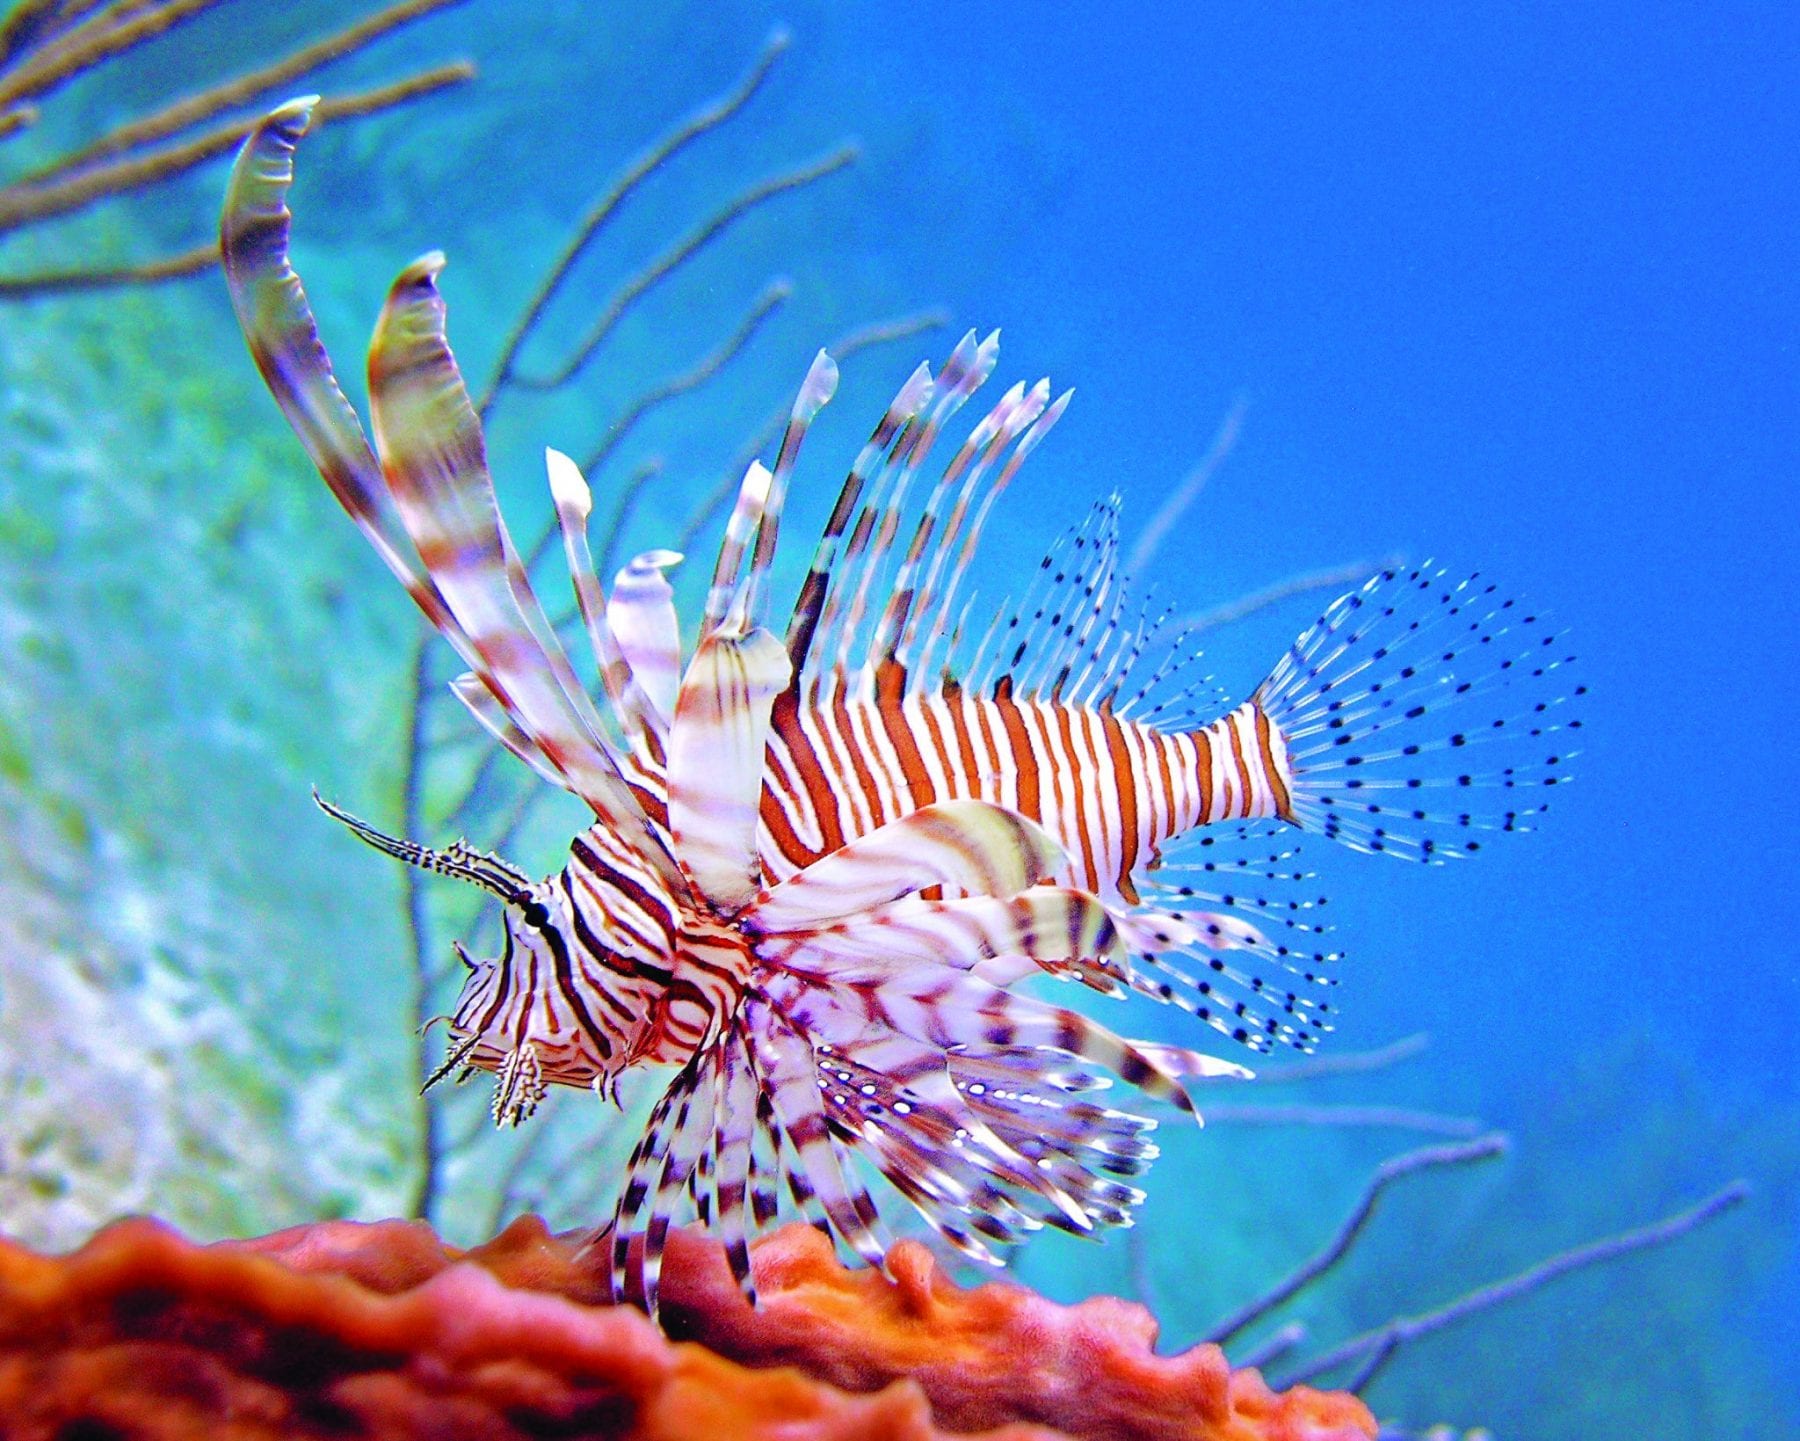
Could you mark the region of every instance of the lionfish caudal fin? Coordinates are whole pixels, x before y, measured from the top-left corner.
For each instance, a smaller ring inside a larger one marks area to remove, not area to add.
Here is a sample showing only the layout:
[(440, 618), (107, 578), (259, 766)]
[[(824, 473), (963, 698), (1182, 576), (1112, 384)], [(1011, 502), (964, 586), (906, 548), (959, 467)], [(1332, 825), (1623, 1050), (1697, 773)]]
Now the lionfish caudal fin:
[(1563, 672), (1575, 659), (1549, 618), (1508, 596), (1478, 573), (1456, 580), (1443, 568), (1385, 570), (1336, 602), (1297, 640), (1251, 699), (1281, 735), (1286, 758), (1287, 820), (1357, 849), (1431, 862), (1474, 854), (1491, 833), (1525, 830), (1548, 808), (1547, 789), (1568, 782), (1572, 742), (1583, 723), (1570, 706), (1587, 688), (1562, 689)]

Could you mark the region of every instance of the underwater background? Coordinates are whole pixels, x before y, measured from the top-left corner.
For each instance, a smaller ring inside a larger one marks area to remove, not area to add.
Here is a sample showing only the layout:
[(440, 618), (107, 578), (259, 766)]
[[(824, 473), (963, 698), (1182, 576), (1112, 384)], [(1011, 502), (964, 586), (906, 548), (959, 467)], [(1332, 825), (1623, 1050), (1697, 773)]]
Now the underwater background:
[[(829, 171), (747, 212), (628, 310), (583, 374), (552, 394), (503, 394), (488, 431), (508, 515), (548, 518), (541, 446), (591, 455), (638, 399), (753, 325), (719, 374), (643, 414), (590, 475), (599, 499), (637, 486), (620, 553), (673, 542), (827, 341), (897, 317), (941, 322), (851, 356), (798, 476), (791, 534), (816, 526), (845, 464), (902, 378), (970, 326), (1004, 328), (1000, 375), (1076, 386), (1074, 406), (1012, 492), (982, 556), (981, 591), (998, 601), (1095, 497), (1120, 492), (1129, 537), (1211, 457), (1218, 463), (1147, 569), (1180, 610), (1206, 614), (1291, 579), (1393, 556), (1480, 568), (1561, 617), (1588, 687), (1584, 748), (1541, 829), (1465, 864), (1420, 869), (1307, 845), (1347, 951), (1335, 1054), (1430, 1036), (1416, 1056), (1276, 1099), (1386, 1109), (1382, 1118), (1224, 1111), (1203, 1133), (1167, 1124), (1139, 1229), (1099, 1247), (1041, 1241), (1019, 1258), (1021, 1277), (1053, 1295), (1138, 1294), (1179, 1346), (1326, 1243), (1378, 1165), (1458, 1119), (1511, 1136), (1505, 1157), (1395, 1187), (1350, 1256), (1294, 1313), (1322, 1345), (1749, 1181), (1749, 1201), (1672, 1244), (1567, 1278), (1403, 1348), (1367, 1393), (1378, 1414), (1538, 1438), (1800, 1435), (1800, 1060), (1795, 748), (1800, 326), (1800, 21), (1779, 6), (1271, 9), (764, 5), (548, 6), (469, 0), (324, 73), (337, 86), (467, 55), (479, 78), (390, 114), (322, 130), (300, 156), (294, 255), (347, 383), (393, 273), (424, 249), (447, 250), (451, 340), (467, 373), (483, 377), (587, 206), (658, 137), (746, 75), (778, 22), (793, 35), (749, 105), (653, 174), (620, 210), (522, 353), (521, 369), (548, 372), (618, 290), (750, 184), (820, 160)], [(473, 1240), (524, 1203), (570, 1225), (602, 1214), (625, 1126), (578, 1095), (542, 1123), (558, 1145), (526, 1156), (481, 1135), (478, 1087), (423, 1123), (413, 1029), (422, 1015), (403, 877), (313, 809), (308, 786), (384, 823), (402, 818), (419, 621), (295, 446), (252, 370), (218, 278), (0, 305), (0, 1228), (37, 1244), (72, 1245), (112, 1215), (153, 1211), (205, 1238), (424, 1209), (455, 1239)], [(16, 170), (342, 22), (343, 6), (239, 0), (73, 84), (1, 161)], [(5, 272), (162, 253), (211, 234), (224, 179), (222, 164), (0, 243)], [(1277, 600), (1210, 634), (1211, 669), (1241, 697), (1333, 591)], [(419, 918), (434, 967), (482, 922), (430, 886)], [(574, 826), (549, 805), (518, 825), (512, 858), (549, 870)], [(435, 843), (470, 776), (447, 752), (419, 776)], [(514, 794), (486, 792), (461, 821), (497, 825)], [(1180, 1018), (1138, 1015), (1140, 1030), (1174, 1039)]]

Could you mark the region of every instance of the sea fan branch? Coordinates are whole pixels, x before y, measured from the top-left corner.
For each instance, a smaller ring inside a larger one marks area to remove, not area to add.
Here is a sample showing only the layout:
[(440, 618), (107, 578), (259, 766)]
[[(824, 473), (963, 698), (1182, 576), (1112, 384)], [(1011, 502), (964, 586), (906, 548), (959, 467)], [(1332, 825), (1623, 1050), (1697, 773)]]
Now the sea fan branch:
[[(148, 190), (221, 156), (240, 142), (259, 117), (239, 117), (194, 131), (231, 108), (365, 47), (462, 0), (401, 0), (336, 33), (131, 120), (0, 188), (0, 235), (58, 220), (98, 203)], [(40, 100), (87, 72), (119, 59), (217, 6), (220, 0), (120, 0), (104, 6), (48, 1), (17, 7), (0, 31), (0, 143), (37, 124)], [(209, 243), (151, 260), (58, 268), (0, 279), (0, 300), (161, 283), (202, 273), (218, 262), (217, 244)], [(314, 120), (365, 118), (471, 79), (473, 65), (455, 61), (321, 102)]]
[(1422, 1171), (1468, 1164), (1501, 1156), (1508, 1147), (1507, 1138), (1497, 1132), (1469, 1142), (1422, 1148), (1385, 1161), (1368, 1183), (1356, 1206), (1329, 1243), (1317, 1254), (1277, 1284), (1208, 1331), (1205, 1339), (1223, 1346), (1331, 1270), (1347, 1254), (1369, 1222), (1384, 1191), (1395, 1182)]
[(1667, 1244), (1710, 1222), (1748, 1199), (1751, 1189), (1746, 1181), (1736, 1180), (1691, 1207), (1649, 1224), (1566, 1250), (1506, 1278), (1475, 1289), (1431, 1311), (1394, 1319), (1338, 1345), (1274, 1384), (1283, 1388), (1316, 1380), (1355, 1362), (1362, 1363), (1346, 1389), (1361, 1392), (1402, 1345), (1493, 1307), (1524, 1296), (1573, 1271), (1610, 1262), (1637, 1251)]
[(768, 38), (755, 63), (733, 89), (708, 104), (641, 155), (589, 209), (542, 280), (507, 337), (492, 376), (476, 404), (477, 415), (484, 421), (504, 390), (512, 383), (519, 353), (535, 331), (552, 299), (576, 264), (621, 205), (656, 170), (696, 140), (730, 120), (755, 96), (791, 40), (785, 28), (777, 28)]

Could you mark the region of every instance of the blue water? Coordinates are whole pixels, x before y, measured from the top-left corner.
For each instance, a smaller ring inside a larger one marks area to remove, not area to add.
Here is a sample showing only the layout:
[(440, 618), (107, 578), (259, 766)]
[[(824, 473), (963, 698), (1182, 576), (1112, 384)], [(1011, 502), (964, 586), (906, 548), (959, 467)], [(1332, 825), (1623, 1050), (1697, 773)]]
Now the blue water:
[[(1422, 1058), (1319, 1100), (1364, 1099), (1479, 1117), (1514, 1137), (1498, 1170), (1434, 1179), (1392, 1201), (1340, 1287), (1309, 1316), (1322, 1342), (1514, 1270), (1561, 1248), (1670, 1213), (1743, 1176), (1753, 1199), (1706, 1231), (1410, 1348), (1370, 1392), (1380, 1413), (1525, 1437), (1796, 1434), (1791, 1356), (1800, 1352), (1797, 848), (1786, 811), (1800, 772), (1786, 734), (1800, 696), (1790, 631), (1799, 606), (1800, 328), (1800, 24), (1780, 6), (1384, 7), (1193, 12), (1177, 6), (892, 8), (730, 4), (586, 17), (479, 0), (347, 71), (378, 76), (398, 58), (475, 55), (481, 82), (363, 134), (324, 132), (303, 156), (296, 255), (343, 370), (350, 372), (392, 271), (425, 248), (448, 249), (452, 339), (471, 374), (486, 374), (508, 325), (586, 202), (654, 136), (740, 75), (776, 20), (793, 25), (794, 45), (749, 112), (645, 187), (548, 329), (543, 356), (616, 284), (745, 181), (858, 138), (859, 163), (748, 220), (621, 328), (578, 396), (504, 403), (491, 434), (508, 503), (538, 504), (537, 446), (584, 447), (625, 400), (717, 344), (771, 275), (792, 277), (795, 297), (722, 384), (637, 431), (595, 483), (602, 492), (655, 453), (683, 502), (710, 485), (823, 340), (861, 322), (943, 305), (950, 327), (858, 358), (809, 446), (816, 490), (795, 500), (804, 536), (847, 457), (906, 371), (971, 325), (1003, 327), (1002, 380), (1046, 374), (1078, 391), (1073, 408), (1024, 477), (983, 561), (996, 592), (1099, 494), (1124, 496), (1127, 533), (1154, 511), (1241, 407), (1238, 441), (1157, 563), (1157, 583), (1187, 609), (1203, 610), (1297, 573), (1391, 555), (1481, 569), (1560, 617), (1589, 689), (1578, 774), (1538, 832), (1461, 865), (1419, 871), (1376, 858), (1320, 857), (1349, 961), (1337, 1047), (1354, 1051), (1429, 1031)], [(1417, 1136), (1218, 1129), (1173, 1140), (1142, 1231), (1151, 1290), (1178, 1342), (1328, 1237), (1373, 1165)], [(1241, 696), (1318, 607), (1307, 596), (1218, 634), (1213, 668)], [(1065, 1296), (1134, 1285), (1117, 1240), (1104, 1251), (1032, 1256), (1027, 1277)], [(224, 374), (246, 370), (216, 289), (174, 293)], [(294, 766), (329, 789), (359, 786), (370, 752), (338, 774), (317, 736)], [(370, 690), (359, 738), (392, 740), (393, 705)], [(247, 5), (248, 21), (276, 38), (307, 32), (288, 11)], [(351, 600), (360, 626), (402, 626), (400, 600)], [(633, 541), (665, 544), (671, 506), (640, 509)], [(340, 858), (346, 889), (374, 885), (364, 857)], [(204, 31), (180, 56), (197, 71), (218, 60)], [(280, 822), (333, 855), (302, 808)], [(181, 191), (203, 208), (221, 180), (213, 169)], [(393, 589), (371, 561), (345, 584)], [(244, 425), (272, 426), (247, 384)], [(344, 524), (324, 503), (304, 523)]]

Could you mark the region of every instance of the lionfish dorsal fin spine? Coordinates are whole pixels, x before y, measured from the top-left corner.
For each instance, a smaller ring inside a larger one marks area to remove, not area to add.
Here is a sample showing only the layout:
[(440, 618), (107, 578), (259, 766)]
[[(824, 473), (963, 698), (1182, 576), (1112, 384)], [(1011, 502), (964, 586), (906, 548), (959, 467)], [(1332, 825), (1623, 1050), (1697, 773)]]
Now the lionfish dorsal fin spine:
[[(858, 578), (848, 606), (840, 609), (834, 664), (841, 669), (870, 673), (882, 662), (891, 643), (895, 602), (907, 604), (901, 577), (889, 574), (908, 496), (943, 427), (987, 376), (981, 367), (984, 356), (972, 330), (965, 335), (921, 398), (921, 407), (897, 437), (887, 462), (875, 479), (852, 537), (850, 560)], [(891, 596), (866, 633), (864, 627), (872, 612), (871, 599), (885, 590)]]
[(743, 621), (741, 604), (744, 597), (745, 563), (761, 522), (772, 482), (772, 474), (760, 460), (753, 460), (747, 469), (728, 519), (705, 602), (700, 629), (702, 641), (732, 623), (733, 612), (737, 611), (737, 623), (741, 628)]
[(624, 678), (625, 712), (664, 737), (674, 713), (680, 677), (679, 624), (674, 602), (674, 592), (663, 572), (683, 559), (679, 552), (655, 550), (639, 554), (617, 572), (606, 606), (609, 627), (616, 641)]
[[(1072, 393), (1067, 391), (1052, 404), (1048, 379), (1043, 379), (1024, 391), (998, 422), (996, 436), (979, 464), (972, 469), (963, 489), (969, 498), (962, 508), (975, 503), (974, 517), (968, 524), (947, 579), (940, 588), (933, 583), (934, 622), (926, 627), (927, 645), (914, 674), (928, 675), (934, 667), (933, 642), (945, 630), (960, 584), (972, 564), (993, 505), (1015, 475), (1028, 454), (1059, 419)], [(979, 504), (973, 500), (995, 458), (1010, 447), (1010, 453), (993, 481), (980, 490)]]
[(778, 450), (775, 466), (770, 474), (767, 497), (758, 524), (750, 568), (744, 584), (743, 612), (749, 623), (762, 624), (762, 595), (776, 555), (780, 522), (790, 479), (806, 434), (819, 411), (834, 395), (840, 378), (837, 364), (825, 350), (818, 351), (798, 392)]
[(644, 824), (594, 708), (540, 604), (498, 510), (478, 418), (444, 336), (445, 308), (436, 283), (443, 257), (433, 252), (405, 269), (393, 284), (371, 343), (368, 362), (371, 411), (384, 476), (423, 560), (481, 660), (476, 673), (569, 786), (613, 826)]
[[(253, 130), (234, 163), (221, 224), (221, 248), (233, 303), (256, 361), (281, 409), (335, 495), (423, 611), (562, 778), (562, 783), (621, 824), (641, 823), (641, 815), (603, 743), (557, 723), (548, 737), (540, 724), (547, 716), (522, 710), (445, 591), (427, 553), (438, 537), (416, 533), (336, 379), (301, 283), (288, 258), (291, 217), (285, 202), (293, 181), (293, 150), (310, 122), (312, 99), (279, 106)], [(402, 277), (407, 284), (429, 283), (434, 256)], [(541, 688), (526, 665), (509, 667), (529, 694)], [(454, 396), (434, 412), (457, 423)], [(431, 341), (414, 330), (407, 340), (415, 346)], [(430, 327), (431, 314), (407, 316)], [(377, 415), (377, 446), (383, 443), (381, 420)], [(558, 710), (571, 705), (566, 693)]]
[(841, 547), (861, 497), (887, 455), (894, 438), (915, 415), (931, 382), (929, 368), (921, 365), (897, 393), (847, 473), (815, 551), (809, 571), (803, 583), (787, 631), (787, 647), (796, 676), (805, 671), (825, 615), (826, 604), (832, 588)]
[(936, 390), (930, 365), (921, 363), (902, 387), (887, 413), (899, 422), (893, 430), (878, 426), (878, 434), (886, 432), (886, 445), (871, 458), (865, 482), (855, 485), (859, 499), (839, 556), (831, 562), (819, 627), (823, 633), (818, 640), (821, 655), (831, 652), (833, 666), (842, 670), (873, 581), (872, 576), (885, 543), (880, 534), (882, 517), (890, 514), (889, 497), (926, 422), (926, 411)]
[[(1001, 444), (1006, 420), (1017, 408), (1026, 392), (1023, 383), (1016, 383), (972, 430), (944, 470), (921, 519), (921, 530), (930, 525), (927, 547), (916, 533), (915, 544), (921, 566), (927, 553), (930, 561), (921, 579), (910, 577), (908, 612), (894, 648), (895, 657), (907, 663), (919, 634), (919, 622), (937, 610), (942, 599), (938, 588), (946, 561), (968, 516), (970, 501)], [(992, 331), (981, 344), (971, 374), (971, 391), (989, 378), (998, 358), (999, 330)], [(946, 512), (944, 504), (955, 487), (955, 499)]]
[(293, 152), (309, 126), (317, 96), (286, 102), (259, 122), (241, 148), (232, 169), (221, 221), (221, 253), (230, 296), (252, 355), (275, 400), (330, 489), (413, 599), (468, 663), (474, 663), (474, 652), (419, 558), (416, 547), (385, 484), (358, 417), (337, 382), (303, 286), (289, 259), (291, 216), (285, 201), (294, 179)]
[(786, 651), (769, 631), (758, 629), (740, 637), (720, 631), (704, 636), (682, 679), (675, 706), (667, 766), (669, 819), (676, 853), (687, 876), (712, 905), (722, 913), (735, 913), (753, 898), (762, 885), (756, 833), (773, 703), (791, 680)]
[(588, 543), (587, 526), (592, 506), (591, 490), (574, 459), (548, 446), (545, 451), (546, 471), (577, 604), (593, 652), (596, 668), (620, 728), (633, 738), (643, 717), (632, 704), (627, 693), (630, 679)]
[(993, 659), (1002, 672), (1013, 676), (1016, 693), (1022, 696), (1068, 699), (1077, 666), (1084, 666), (1118, 595), (1115, 568), (1118, 546), (1117, 508), (1115, 502), (1098, 502), (1081, 522), (1065, 531), (1044, 558), (1029, 590), (1002, 631), (1004, 652)]
[[(957, 452), (932, 489), (915, 524), (913, 533), (890, 588), (890, 596), (870, 644), (869, 657), (875, 665), (894, 660), (913, 613), (925, 558), (945, 517), (947, 497), (970, 458), (973, 436)], [(972, 330), (965, 335), (938, 379), (937, 394), (925, 432), (915, 447), (913, 466), (922, 464), (935, 438), (991, 375), (998, 358), (997, 332), (979, 345)]]
[(827, 1119), (816, 1067), (814, 1043), (805, 1030), (765, 997), (753, 992), (744, 998), (751, 1062), (770, 1101), (780, 1138), (792, 1152), (796, 1166), (793, 1178), (803, 1181), (822, 1210), (831, 1230), (872, 1267), (884, 1268), (889, 1246), (877, 1227), (875, 1205), (847, 1157), (841, 1156)]

